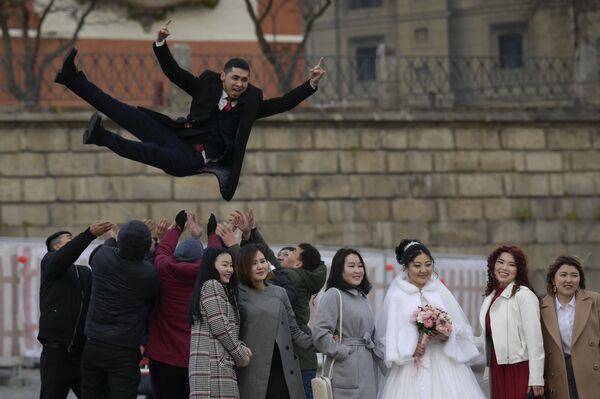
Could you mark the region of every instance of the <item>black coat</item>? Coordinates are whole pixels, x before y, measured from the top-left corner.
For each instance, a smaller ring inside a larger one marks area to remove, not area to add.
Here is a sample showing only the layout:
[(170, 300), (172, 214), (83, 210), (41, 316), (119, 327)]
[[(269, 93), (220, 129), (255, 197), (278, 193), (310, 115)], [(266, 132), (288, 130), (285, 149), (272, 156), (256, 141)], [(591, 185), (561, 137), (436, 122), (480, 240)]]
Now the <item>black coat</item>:
[[(315, 92), (308, 81), (280, 97), (264, 100), (262, 90), (250, 84), (247, 89), (238, 100), (244, 106), (234, 145), (233, 153), (218, 163), (208, 163), (199, 173), (210, 173), (215, 175), (219, 182), (222, 197), (228, 201), (232, 199), (238, 184), (246, 147), (253, 124), (256, 119), (263, 118), (287, 111), (295, 107)], [(155, 54), (165, 75), (175, 84), (191, 96), (192, 100), (187, 122), (200, 123), (209, 119), (218, 111), (218, 105), (223, 89), (219, 73), (207, 70), (198, 76), (193, 75), (180, 67), (174, 59), (166, 43), (160, 47), (153, 45)], [(147, 109), (141, 108), (158, 121), (174, 129), (182, 128), (183, 122), (177, 122), (165, 115)]]
[(40, 314), (38, 340), (42, 343), (49, 341), (55, 341), (82, 348), (85, 338), (83, 334), (87, 309), (89, 304), (92, 280), (90, 267), (73, 264), (95, 238), (88, 228), (58, 250), (48, 252), (41, 261), (40, 302)]

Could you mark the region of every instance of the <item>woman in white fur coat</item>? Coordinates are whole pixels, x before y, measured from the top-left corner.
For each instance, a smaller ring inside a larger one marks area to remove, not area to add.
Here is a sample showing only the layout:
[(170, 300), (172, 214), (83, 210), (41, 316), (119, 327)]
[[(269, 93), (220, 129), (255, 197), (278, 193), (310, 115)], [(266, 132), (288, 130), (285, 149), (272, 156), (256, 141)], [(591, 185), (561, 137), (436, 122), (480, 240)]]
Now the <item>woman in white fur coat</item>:
[[(396, 251), (397, 260), (403, 267), (404, 273), (400, 273), (393, 281), (388, 290), (376, 329), (379, 339), (385, 348), (385, 363), (388, 369), (385, 377), (383, 389), (379, 395), (379, 399), (481, 399), (485, 398), (468, 363), (480, 354), (475, 345), (471, 327), (459, 304), (449, 290), (433, 274), (434, 260), (426, 246), (417, 240), (402, 240)], [(447, 312), (451, 318), (452, 331), (449, 337), (435, 336), (424, 345), (420, 339), (416, 324), (410, 319), (417, 307), (429, 304)], [(418, 365), (415, 358), (419, 357)]]

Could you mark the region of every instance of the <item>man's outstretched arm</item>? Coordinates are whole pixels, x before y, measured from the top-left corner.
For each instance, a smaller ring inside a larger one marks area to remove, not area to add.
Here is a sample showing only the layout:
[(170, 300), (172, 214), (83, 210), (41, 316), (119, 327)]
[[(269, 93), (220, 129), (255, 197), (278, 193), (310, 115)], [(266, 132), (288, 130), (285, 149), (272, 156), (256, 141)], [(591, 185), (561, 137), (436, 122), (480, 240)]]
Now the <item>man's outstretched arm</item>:
[(168, 20), (160, 29), (157, 35), (157, 39), (153, 45), (153, 49), (163, 72), (167, 77), (168, 79), (190, 95), (193, 96), (194, 89), (193, 91), (194, 84), (197, 78), (188, 71), (180, 67), (173, 57), (165, 41), (170, 34), (168, 26), (172, 20)]

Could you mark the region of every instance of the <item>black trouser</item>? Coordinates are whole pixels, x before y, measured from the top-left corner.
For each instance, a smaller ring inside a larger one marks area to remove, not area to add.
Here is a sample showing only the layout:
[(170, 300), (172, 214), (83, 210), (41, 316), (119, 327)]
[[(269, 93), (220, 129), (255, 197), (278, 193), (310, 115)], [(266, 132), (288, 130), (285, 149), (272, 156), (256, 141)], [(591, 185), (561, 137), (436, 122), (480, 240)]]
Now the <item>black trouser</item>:
[(568, 384), (570, 399), (579, 399), (573, 368), (572, 363), (571, 355), (565, 354), (565, 363), (566, 367)]
[(150, 374), (152, 382), (152, 386), (154, 395), (154, 399), (188, 399), (190, 393), (188, 368), (182, 368), (151, 360), (150, 365)]
[(85, 346), (82, 357), (82, 385), (81, 390), (83, 399), (136, 399), (140, 376), (139, 363), (141, 359), (139, 349), (127, 348), (103, 343), (93, 340), (88, 340)]
[(41, 380), (40, 399), (66, 399), (71, 389), (77, 397), (80, 398), (81, 378), (81, 350), (68, 352), (66, 345), (57, 344), (54, 346), (44, 346), (40, 358), (40, 374)]
[(81, 71), (77, 76), (66, 84), (68, 88), (99, 111), (103, 113), (120, 126), (128, 131), (142, 142), (127, 140), (116, 134), (108, 131), (102, 140), (98, 144), (107, 147), (120, 156), (158, 168), (173, 176), (188, 176), (196, 174), (204, 164), (202, 155), (194, 150), (191, 145), (185, 143), (176, 136), (176, 132), (154, 119), (147, 113), (137, 108), (121, 102), (105, 93), (86, 78)]
[(290, 397), (286, 381), (279, 349), (277, 343), (275, 343), (274, 348), (271, 365), (266, 396), (265, 394), (265, 399), (289, 399)]

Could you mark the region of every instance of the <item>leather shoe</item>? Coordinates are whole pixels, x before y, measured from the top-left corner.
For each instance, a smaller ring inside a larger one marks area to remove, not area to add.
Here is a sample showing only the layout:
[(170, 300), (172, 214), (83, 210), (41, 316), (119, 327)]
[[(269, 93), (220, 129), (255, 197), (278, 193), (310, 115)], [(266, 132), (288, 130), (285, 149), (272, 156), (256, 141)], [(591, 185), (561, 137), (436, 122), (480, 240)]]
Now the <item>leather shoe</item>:
[(64, 58), (62, 66), (55, 78), (55, 82), (61, 84), (66, 84), (71, 80), (75, 78), (78, 72), (74, 61), (78, 51), (75, 47), (72, 47), (67, 53)]
[(98, 112), (95, 112), (91, 117), (89, 121), (88, 127), (85, 131), (83, 135), (83, 144), (98, 144), (105, 135), (105, 131), (101, 124), (102, 118)]

